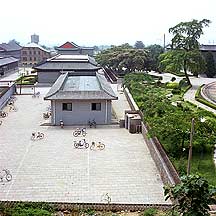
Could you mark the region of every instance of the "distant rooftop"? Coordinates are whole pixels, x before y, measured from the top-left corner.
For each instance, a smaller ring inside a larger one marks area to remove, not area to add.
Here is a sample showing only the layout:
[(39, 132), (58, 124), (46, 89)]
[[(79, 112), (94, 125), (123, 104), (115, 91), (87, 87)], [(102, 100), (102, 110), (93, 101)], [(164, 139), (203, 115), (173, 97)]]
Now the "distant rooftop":
[(88, 70), (95, 71), (101, 68), (97, 65), (95, 59), (87, 55), (63, 55), (59, 54), (55, 56), (46, 60), (46, 61), (35, 66), (34, 68), (38, 70), (51, 70), (78, 71), (86, 71), (84, 70), (90, 71)]
[(19, 60), (13, 57), (0, 57), (0, 66), (2, 66), (12, 63), (20, 61)]
[(91, 47), (83, 47), (79, 46), (73, 42), (70, 42), (68, 41), (66, 42), (60, 46), (55, 49), (60, 50), (66, 50), (81, 49), (92, 49), (92, 50), (95, 48)]
[(45, 49), (41, 46), (39, 44), (33, 43), (29, 43), (24, 46), (22, 47), (27, 47), (38, 48), (46, 52), (50, 52), (49, 51)]
[(21, 50), (22, 47), (14, 41), (10, 41), (9, 43), (4, 43), (0, 44), (0, 48), (6, 51), (10, 51)]
[(216, 51), (216, 45), (201, 45), (200, 48), (201, 51)]

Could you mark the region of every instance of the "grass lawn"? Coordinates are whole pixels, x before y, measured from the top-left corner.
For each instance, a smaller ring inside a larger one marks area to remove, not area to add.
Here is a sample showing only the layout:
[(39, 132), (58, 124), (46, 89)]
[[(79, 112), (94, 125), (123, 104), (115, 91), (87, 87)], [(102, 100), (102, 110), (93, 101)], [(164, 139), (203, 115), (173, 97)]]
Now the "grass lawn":
[(37, 80), (37, 76), (33, 75), (29, 75), (29, 76), (20, 77), (16, 80), (17, 84), (31, 85), (35, 84)]

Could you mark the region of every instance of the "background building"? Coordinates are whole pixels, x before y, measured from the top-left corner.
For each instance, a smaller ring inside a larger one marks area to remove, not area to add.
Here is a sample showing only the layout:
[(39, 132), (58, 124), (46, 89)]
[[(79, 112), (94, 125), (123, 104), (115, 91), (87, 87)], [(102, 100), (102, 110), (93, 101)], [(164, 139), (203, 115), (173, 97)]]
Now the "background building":
[(7, 73), (18, 70), (18, 64), (19, 60), (13, 57), (0, 57), (0, 76), (2, 76), (6, 74)]
[(50, 53), (49, 51), (45, 49), (41, 46), (35, 43), (30, 43), (22, 47), (21, 58), (21, 62), (23, 66), (30, 66), (30, 67), (35, 65), (39, 63), (40, 62), (44, 61), (48, 58), (50, 58)]
[(67, 42), (62, 45), (56, 48), (56, 49), (59, 54), (63, 54), (65, 55), (69, 54), (70, 55), (86, 55), (93, 56), (94, 54), (94, 48), (92, 47), (81, 47), (76, 44), (72, 42)]
[(19, 60), (21, 59), (21, 51), (22, 47), (15, 41), (13, 40), (8, 43), (1, 43), (0, 46), (0, 57), (13, 57)]
[(31, 43), (35, 43), (38, 44), (39, 42), (39, 35), (34, 34), (32, 35), (31, 36)]
[(60, 54), (52, 58), (46, 60), (46, 61), (39, 64), (34, 67), (34, 68), (37, 72), (38, 76), (38, 82), (41, 83), (54, 83), (61, 74), (63, 72), (72, 72), (76, 74), (80, 74), (80, 73), (88, 75), (95, 75), (95, 72), (97, 72), (99, 68), (95, 60), (91, 57), (87, 55), (60, 55)]

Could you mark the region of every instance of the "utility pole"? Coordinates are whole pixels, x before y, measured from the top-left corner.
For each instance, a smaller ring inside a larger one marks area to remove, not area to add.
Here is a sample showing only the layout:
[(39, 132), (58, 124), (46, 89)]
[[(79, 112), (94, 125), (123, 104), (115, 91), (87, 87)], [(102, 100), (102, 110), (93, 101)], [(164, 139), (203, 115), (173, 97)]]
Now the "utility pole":
[(163, 37), (164, 41), (163, 42), (165, 43), (163, 44), (164, 46), (164, 52), (165, 50), (166, 43), (165, 32), (164, 35), (164, 39)]
[(191, 126), (190, 139), (189, 151), (188, 160), (187, 171), (187, 175), (190, 175), (191, 166), (192, 154), (192, 146), (194, 131), (194, 118), (192, 118)]

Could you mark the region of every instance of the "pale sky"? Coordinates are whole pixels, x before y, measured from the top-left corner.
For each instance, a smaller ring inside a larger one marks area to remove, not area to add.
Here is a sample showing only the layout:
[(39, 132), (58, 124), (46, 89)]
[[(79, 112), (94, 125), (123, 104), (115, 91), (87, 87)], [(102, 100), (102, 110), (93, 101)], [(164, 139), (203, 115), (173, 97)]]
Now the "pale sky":
[(80, 45), (90, 46), (97, 45), (119, 45), (127, 42), (133, 45), (137, 40), (141, 40), (145, 45), (154, 44), (158, 44), (163, 45), (163, 34), (166, 34), (167, 43), (169, 42), (170, 36), (167, 30), (182, 21), (190, 21), (194, 19), (200, 20), (204, 18), (212, 21), (209, 27), (204, 29), (205, 34), (199, 41), (204, 44), (216, 44), (216, 0), (105, 0), (12, 0), (0, 0), (0, 42), (7, 42), (12, 39), (15, 39), (23, 44), (30, 42), (30, 35), (36, 32), (40, 37), (40, 44), (51, 45), (60, 45), (67, 41), (72, 41)]

